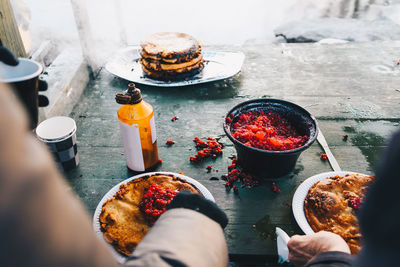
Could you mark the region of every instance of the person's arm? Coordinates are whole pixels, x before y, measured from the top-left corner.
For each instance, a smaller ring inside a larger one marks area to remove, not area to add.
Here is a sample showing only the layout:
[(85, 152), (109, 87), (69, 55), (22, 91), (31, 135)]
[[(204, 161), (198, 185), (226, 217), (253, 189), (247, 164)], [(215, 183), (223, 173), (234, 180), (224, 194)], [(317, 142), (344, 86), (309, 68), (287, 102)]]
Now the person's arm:
[(306, 267), (348, 267), (353, 265), (354, 258), (355, 257), (350, 254), (342, 252), (336, 251), (330, 251), (326, 252), (322, 252), (318, 254), (309, 261), (305, 266)]
[(310, 235), (296, 235), (291, 238), (288, 244), (289, 252), (289, 261), (295, 266), (320, 267), (324, 266), (335, 267), (344, 267), (351, 266), (353, 260), (353, 256), (351, 256), (349, 247), (343, 239), (338, 235), (330, 232), (323, 231)]
[(216, 204), (197, 194), (192, 194), (184, 192), (180, 192), (172, 201), (166, 212), (162, 214), (150, 231), (139, 244), (126, 266), (145, 266), (149, 267), (154, 266), (160, 267), (167, 266), (217, 266), (226, 267), (228, 264), (228, 252), (223, 230), (228, 221), (224, 212), (218, 208)]
[(116, 262), (112, 257), (104, 243), (98, 240), (92, 229), (91, 221), (84, 208), (58, 171), (49, 152), (33, 135), (28, 129), (27, 118), (16, 98), (4, 84), (0, 84), (0, 234), (0, 265), (7, 266), (117, 266)]

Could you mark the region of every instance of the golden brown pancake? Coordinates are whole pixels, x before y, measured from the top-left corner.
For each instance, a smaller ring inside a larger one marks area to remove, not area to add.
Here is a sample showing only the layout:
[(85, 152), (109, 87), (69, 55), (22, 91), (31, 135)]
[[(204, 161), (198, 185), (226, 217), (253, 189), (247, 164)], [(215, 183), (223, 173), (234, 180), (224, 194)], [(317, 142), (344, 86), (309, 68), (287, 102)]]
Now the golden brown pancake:
[(144, 75), (144, 76), (155, 79), (169, 81), (186, 79), (201, 72), (204, 66), (204, 60), (201, 53), (201, 46), (197, 40), (188, 34), (172, 32), (159, 32), (151, 35), (145, 38), (141, 44), (141, 57), (140, 61)]
[(186, 62), (174, 64), (161, 63), (158, 61), (150, 61), (146, 59), (142, 58), (140, 59), (140, 63), (149, 70), (160, 71), (164, 71), (162, 70), (169, 71), (175, 71), (180, 72), (184, 69), (192, 67), (197, 65), (204, 60), (203, 59), (201, 53), (198, 57)]
[(158, 61), (161, 63), (175, 64), (178, 63), (187, 62), (193, 59), (193, 58), (197, 58), (201, 53), (202, 50), (200, 46), (199, 48), (196, 52), (187, 54), (178, 54), (174, 55), (177, 57), (173, 58), (164, 58), (159, 55), (150, 55), (146, 53), (143, 49), (140, 50), (140, 54), (142, 58), (150, 61)]
[(106, 241), (114, 246), (117, 251), (124, 255), (129, 256), (151, 227), (140, 210), (139, 205), (147, 188), (153, 183), (172, 190), (187, 190), (197, 194), (201, 192), (192, 185), (181, 179), (172, 175), (157, 174), (152, 176), (147, 176), (132, 180), (126, 184), (121, 185), (119, 191), (110, 199), (103, 204), (102, 211), (100, 215), (100, 224)]
[(307, 220), (314, 231), (318, 232), (323, 230), (332, 232), (338, 234), (346, 241), (350, 248), (352, 254), (358, 254), (361, 248), (361, 235), (356, 214), (356, 210), (349, 205), (350, 200), (360, 199), (364, 198), (367, 188), (373, 180), (375, 176), (369, 176), (358, 174), (348, 174), (344, 176), (336, 176), (325, 179), (314, 184), (310, 189), (305, 199), (304, 210)]
[(203, 62), (199, 62), (199, 63), (195, 65), (190, 67), (172, 71), (156, 71), (149, 69), (148, 69), (143, 65), (142, 64), (142, 68), (144, 75), (144, 76), (159, 80), (170, 81), (175, 81), (187, 79), (193, 77), (193, 76), (198, 74), (202, 71), (204, 67), (204, 63)]
[(170, 32), (160, 32), (148, 36), (142, 41), (141, 46), (143, 50), (146, 54), (158, 57), (165, 58), (176, 58), (183, 55), (192, 54), (196, 52), (200, 47), (199, 42), (193, 37), (189, 35), (184, 33)]

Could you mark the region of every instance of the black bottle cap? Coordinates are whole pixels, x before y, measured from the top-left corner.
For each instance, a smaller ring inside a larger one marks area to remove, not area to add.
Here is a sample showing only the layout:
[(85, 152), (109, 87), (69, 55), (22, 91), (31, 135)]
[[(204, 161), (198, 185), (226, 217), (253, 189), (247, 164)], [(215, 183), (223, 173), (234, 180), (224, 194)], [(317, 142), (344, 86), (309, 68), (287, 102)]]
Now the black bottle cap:
[(117, 103), (122, 104), (136, 104), (142, 101), (142, 97), (140, 89), (136, 88), (134, 83), (130, 83), (128, 84), (128, 88), (123, 94), (121, 93), (117, 93), (115, 97)]

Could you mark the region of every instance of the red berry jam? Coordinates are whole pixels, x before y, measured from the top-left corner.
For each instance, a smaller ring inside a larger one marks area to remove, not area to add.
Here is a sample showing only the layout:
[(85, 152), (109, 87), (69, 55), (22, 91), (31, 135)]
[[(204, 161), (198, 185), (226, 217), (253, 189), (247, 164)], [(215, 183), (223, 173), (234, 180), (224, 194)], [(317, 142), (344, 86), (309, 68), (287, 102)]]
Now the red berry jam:
[(295, 129), (287, 120), (272, 112), (266, 112), (262, 111), (253, 111), (240, 115), (239, 120), (233, 124), (233, 137), (247, 146), (270, 151), (282, 151), (291, 150), (303, 146), (306, 142), (308, 138), (307, 136), (300, 136)]
[(177, 190), (172, 190), (168, 188), (164, 188), (157, 184), (152, 183), (145, 194), (144, 194), (142, 199), (139, 205), (141, 211), (143, 212), (146, 219), (152, 227), (155, 222), (160, 216), (160, 215), (166, 211), (166, 208), (172, 200), (173, 198), (178, 192)]

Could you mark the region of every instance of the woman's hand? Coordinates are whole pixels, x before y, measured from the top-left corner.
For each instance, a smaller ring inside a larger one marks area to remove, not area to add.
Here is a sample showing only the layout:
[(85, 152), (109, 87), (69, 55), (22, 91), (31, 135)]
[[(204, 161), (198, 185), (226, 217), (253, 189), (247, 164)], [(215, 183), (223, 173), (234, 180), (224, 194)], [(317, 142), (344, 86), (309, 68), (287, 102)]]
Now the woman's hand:
[(289, 253), (289, 259), (291, 263), (295, 266), (303, 266), (316, 255), (322, 252), (333, 251), (338, 251), (348, 253), (350, 254), (350, 250), (343, 238), (336, 234), (329, 232), (323, 231), (310, 235), (296, 235), (292, 236), (288, 243)]

